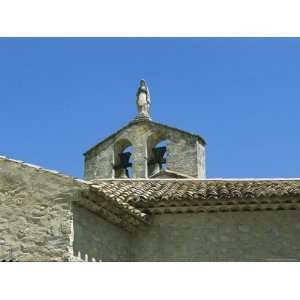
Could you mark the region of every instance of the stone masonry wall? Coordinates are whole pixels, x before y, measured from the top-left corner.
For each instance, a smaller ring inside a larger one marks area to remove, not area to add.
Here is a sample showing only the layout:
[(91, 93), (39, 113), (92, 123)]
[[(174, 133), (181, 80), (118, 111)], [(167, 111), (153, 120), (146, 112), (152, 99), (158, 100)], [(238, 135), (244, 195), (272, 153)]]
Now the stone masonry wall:
[(150, 122), (137, 122), (126, 128), (111, 138), (100, 144), (86, 154), (85, 161), (85, 178), (89, 180), (97, 178), (113, 178), (114, 172), (112, 167), (114, 163), (114, 146), (119, 140), (124, 139), (129, 140), (134, 148), (133, 157), (133, 178), (148, 178), (147, 153), (147, 142), (150, 137), (154, 135), (163, 137), (169, 141), (167, 152), (167, 169), (194, 177), (201, 178), (205, 177), (205, 147), (199, 144), (197, 138), (193, 135), (175, 130), (165, 126)]
[(80, 207), (75, 204), (73, 209), (74, 215), (74, 255), (78, 257), (82, 260), (91, 261), (130, 261), (129, 236), (129, 232), (119, 228), (85, 209)]
[(267, 211), (245, 212), (165, 214), (151, 216), (151, 225), (139, 227), (136, 232), (130, 233), (116, 226), (83, 208), (79, 207), (77, 203), (81, 196), (81, 192), (85, 187), (75, 183), (73, 179), (0, 158), (0, 261), (73, 261), (79, 253), (79, 260), (100, 261), (255, 261), (300, 260), (300, 211)]
[(169, 214), (157, 215), (153, 217), (153, 224), (143, 231), (139, 231), (132, 241), (133, 261), (255, 261), (300, 260), (300, 215), (299, 211), (262, 211), (260, 212), (235, 212), (229, 213)]
[(197, 142), (197, 156), (196, 154), (197, 159), (196, 163), (198, 167), (197, 168), (198, 172), (197, 177), (200, 178), (206, 178), (206, 163), (205, 150), (205, 146), (203, 146), (198, 140)]
[(78, 193), (76, 188), (72, 182), (64, 177), (35, 169), (36, 168), (26, 167), (21, 164), (5, 160), (0, 159), (0, 261), (6, 260), (27, 261), (68, 261), (72, 255), (72, 235), (73, 225), (71, 208), (72, 202)]
[(180, 173), (185, 174), (192, 177), (199, 178), (199, 175), (205, 172), (199, 172), (197, 168), (201, 169), (203, 167), (198, 162), (197, 142), (196, 138), (192, 136), (188, 137), (179, 136), (173, 132), (169, 136), (168, 154), (167, 165), (167, 169)]

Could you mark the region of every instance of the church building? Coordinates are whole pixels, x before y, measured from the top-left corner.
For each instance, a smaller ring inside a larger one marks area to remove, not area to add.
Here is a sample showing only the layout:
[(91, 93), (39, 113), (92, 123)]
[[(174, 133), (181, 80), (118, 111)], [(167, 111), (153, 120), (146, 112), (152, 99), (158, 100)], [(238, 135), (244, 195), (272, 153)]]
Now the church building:
[(84, 180), (0, 155), (0, 261), (7, 261), (166, 261), (300, 261), (300, 179), (220, 179), (206, 178), (205, 154), (206, 141), (199, 135), (153, 121), (150, 116), (150, 93), (145, 81), (141, 80), (136, 96), (137, 116), (126, 125), (85, 152)]

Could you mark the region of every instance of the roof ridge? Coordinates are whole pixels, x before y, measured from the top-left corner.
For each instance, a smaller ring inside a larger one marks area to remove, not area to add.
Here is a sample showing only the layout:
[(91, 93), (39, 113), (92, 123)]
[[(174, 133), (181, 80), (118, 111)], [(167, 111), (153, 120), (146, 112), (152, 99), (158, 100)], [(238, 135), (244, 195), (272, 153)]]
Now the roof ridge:
[(90, 185), (90, 186), (95, 184), (94, 182), (88, 181), (81, 178), (69, 175), (67, 175), (59, 171), (45, 168), (34, 164), (23, 162), (25, 161), (13, 159), (6, 156), (0, 155), (0, 160), (4, 160), (8, 161), (24, 166), (49, 173), (54, 174), (52, 175), (57, 175), (62, 177), (71, 179), (79, 183)]
[(123, 181), (127, 182), (144, 181), (173, 181), (171, 182), (178, 181), (193, 181), (197, 182), (214, 181), (266, 181), (295, 181), (300, 180), (300, 178), (293, 178), (99, 178), (94, 180), (97, 182), (101, 182), (101, 181), (105, 182), (110, 181)]

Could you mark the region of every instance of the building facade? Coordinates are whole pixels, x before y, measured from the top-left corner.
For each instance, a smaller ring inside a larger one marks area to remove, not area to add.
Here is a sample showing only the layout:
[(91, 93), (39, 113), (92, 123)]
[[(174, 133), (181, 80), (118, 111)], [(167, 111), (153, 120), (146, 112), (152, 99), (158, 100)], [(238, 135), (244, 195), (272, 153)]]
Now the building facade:
[(0, 158), (0, 260), (5, 261), (275, 261), (282, 260), (295, 261), (300, 260), (300, 179), (207, 179), (205, 173), (205, 140), (198, 135), (152, 121), (150, 117), (150, 95), (146, 82), (142, 80), (136, 95), (138, 114), (129, 124), (85, 152), (85, 170), (84, 179), (80, 179), (2, 156)]

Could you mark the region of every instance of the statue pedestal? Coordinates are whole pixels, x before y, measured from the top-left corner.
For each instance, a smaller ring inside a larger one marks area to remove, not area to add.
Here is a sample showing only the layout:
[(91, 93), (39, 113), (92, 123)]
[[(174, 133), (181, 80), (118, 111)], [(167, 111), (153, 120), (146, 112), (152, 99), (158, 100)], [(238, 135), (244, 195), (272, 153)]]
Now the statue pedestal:
[(146, 121), (144, 120), (148, 121), (151, 121), (152, 119), (148, 116), (143, 115), (139, 115), (135, 117), (134, 121)]

